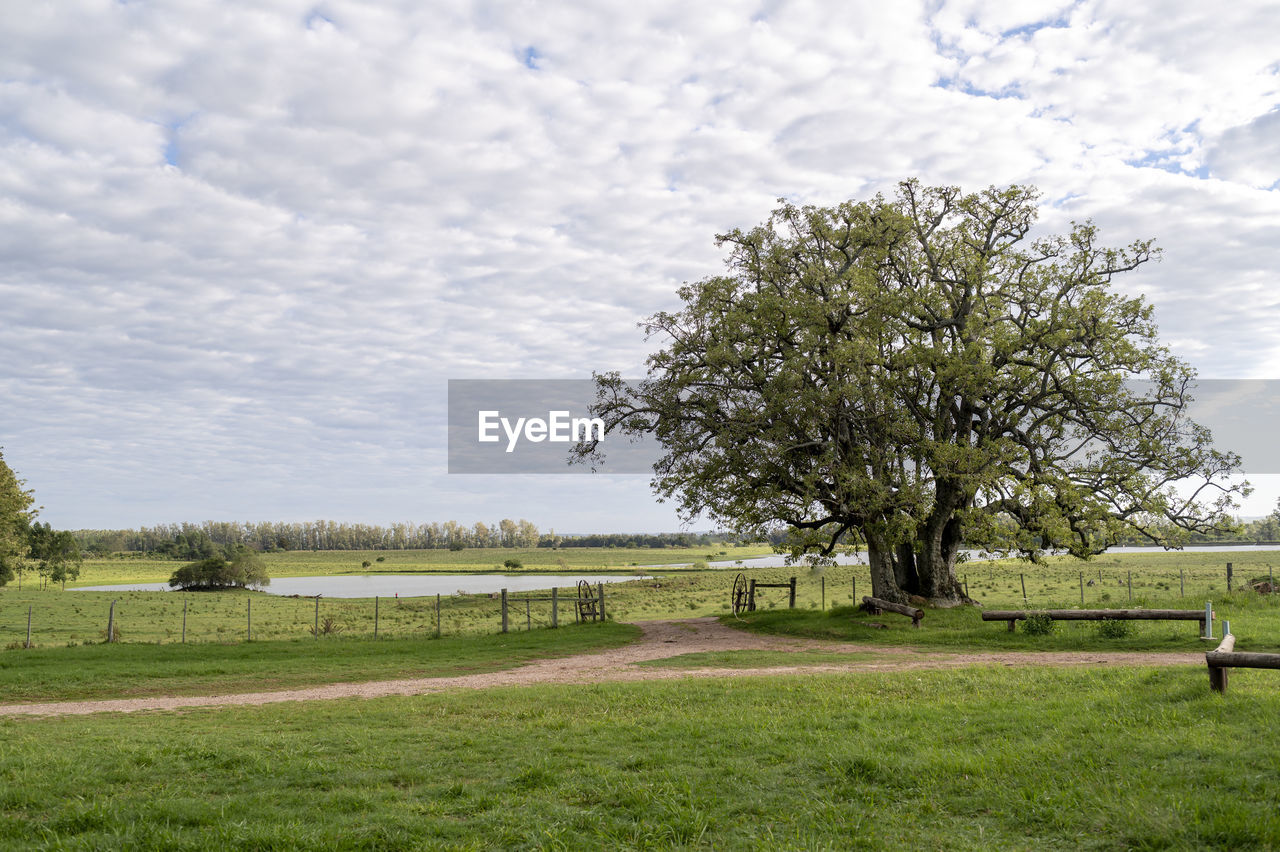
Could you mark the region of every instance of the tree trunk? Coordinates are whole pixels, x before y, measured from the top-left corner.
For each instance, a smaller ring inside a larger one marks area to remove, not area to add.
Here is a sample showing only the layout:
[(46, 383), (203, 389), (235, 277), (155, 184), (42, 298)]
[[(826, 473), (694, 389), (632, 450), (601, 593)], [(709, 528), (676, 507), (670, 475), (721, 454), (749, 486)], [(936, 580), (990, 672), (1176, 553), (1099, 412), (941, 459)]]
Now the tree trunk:
[(902, 590), (898, 583), (893, 550), (882, 542), (868, 541), (868, 559), (874, 597), (897, 603), (907, 603), (908, 594)]
[(955, 573), (955, 562), (960, 550), (960, 525), (944, 501), (939, 501), (928, 522), (920, 530), (917, 564), (920, 593), (936, 606), (949, 607), (971, 602), (965, 595)]
[(913, 546), (909, 543), (902, 543), (897, 546), (894, 558), (894, 574), (899, 589), (906, 595), (918, 594), (921, 592), (920, 577), (918, 572), (916, 555)]

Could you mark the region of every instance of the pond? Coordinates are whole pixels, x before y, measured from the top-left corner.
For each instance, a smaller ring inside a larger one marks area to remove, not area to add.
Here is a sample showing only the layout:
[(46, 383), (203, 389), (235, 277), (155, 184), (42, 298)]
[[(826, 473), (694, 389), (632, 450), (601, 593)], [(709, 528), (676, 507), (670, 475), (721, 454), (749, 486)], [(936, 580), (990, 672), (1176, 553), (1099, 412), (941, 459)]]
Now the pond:
[[(496, 593), (505, 587), (510, 593), (575, 587), (581, 579), (593, 584), (622, 582), (650, 578), (636, 575), (460, 574), (417, 575), (413, 574), (378, 575), (374, 574), (275, 578), (261, 591), (282, 596), (354, 598), (389, 597), (396, 596), (407, 597), (443, 595)], [(133, 583), (126, 584), (79, 587), (74, 591), (170, 591), (168, 583)]]

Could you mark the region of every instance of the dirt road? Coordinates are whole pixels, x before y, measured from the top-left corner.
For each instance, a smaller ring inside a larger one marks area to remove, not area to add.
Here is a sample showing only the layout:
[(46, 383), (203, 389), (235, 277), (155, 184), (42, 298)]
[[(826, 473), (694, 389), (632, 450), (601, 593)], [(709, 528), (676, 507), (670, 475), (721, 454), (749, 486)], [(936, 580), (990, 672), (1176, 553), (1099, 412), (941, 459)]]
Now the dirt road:
[[(163, 696), (143, 698), (0, 705), (0, 716), (33, 715), (52, 716), (272, 703), (358, 697), (365, 698), (518, 685), (772, 675), (808, 672), (881, 671), (944, 668), (971, 665), (1135, 666), (1204, 665), (1203, 653), (1104, 652), (1054, 652), (956, 653), (853, 644), (842, 644), (762, 636), (724, 626), (713, 618), (641, 622), (642, 640), (620, 648), (536, 662), (506, 671), (449, 677), (330, 684), (279, 691), (200, 696)], [(639, 667), (636, 663), (692, 653), (736, 650), (815, 651), (858, 653), (849, 663), (748, 668), (669, 668)]]

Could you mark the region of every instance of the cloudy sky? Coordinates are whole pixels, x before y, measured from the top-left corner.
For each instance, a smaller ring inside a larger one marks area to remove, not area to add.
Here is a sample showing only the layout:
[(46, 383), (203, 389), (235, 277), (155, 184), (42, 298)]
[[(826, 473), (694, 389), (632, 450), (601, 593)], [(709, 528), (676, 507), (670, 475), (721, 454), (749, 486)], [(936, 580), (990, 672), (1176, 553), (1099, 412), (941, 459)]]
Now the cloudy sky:
[[(1164, 341), (1208, 378), (1280, 378), (1280, 7), (1268, 2), (842, 2), (595, 3), (234, 0), (62, 0), (15, 5), (0, 21), (0, 446), (57, 527), (115, 527), (188, 520), (490, 521), (509, 516), (568, 531), (675, 529), (675, 517), (639, 476), (448, 476), (445, 467), (446, 380), (487, 378), (586, 378), (594, 368), (636, 376), (651, 346), (635, 326), (646, 314), (675, 307), (674, 288), (722, 269), (714, 233), (761, 222), (779, 197), (818, 205), (869, 196), (908, 177), (969, 188), (1029, 181), (1042, 188), (1046, 229), (1091, 216), (1111, 244), (1156, 236), (1165, 258), (1121, 283), (1155, 303)], [(1261, 476), (1253, 513), (1269, 511), (1280, 486)]]

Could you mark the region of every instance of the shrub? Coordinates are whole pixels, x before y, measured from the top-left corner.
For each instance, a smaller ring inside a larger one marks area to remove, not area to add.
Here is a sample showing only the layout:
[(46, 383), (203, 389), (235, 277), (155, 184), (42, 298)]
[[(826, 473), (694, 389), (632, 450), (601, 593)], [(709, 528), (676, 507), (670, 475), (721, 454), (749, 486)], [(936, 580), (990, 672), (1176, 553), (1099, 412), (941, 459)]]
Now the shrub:
[(1104, 619), (1098, 622), (1097, 629), (1100, 636), (1111, 639), (1118, 639), (1128, 637), (1133, 631), (1133, 626), (1131, 622), (1114, 619)]
[(516, 570), (523, 568), (521, 560), (513, 558), (505, 559), (502, 565), (506, 568)]
[(1030, 613), (1023, 623), (1023, 630), (1027, 635), (1040, 636), (1052, 634), (1056, 628), (1056, 622), (1046, 613)]
[(182, 567), (175, 571), (169, 581), (169, 586), (186, 590), (196, 590), (268, 585), (270, 581), (266, 571), (265, 563), (255, 551), (239, 550), (231, 561), (219, 556), (210, 557)]

